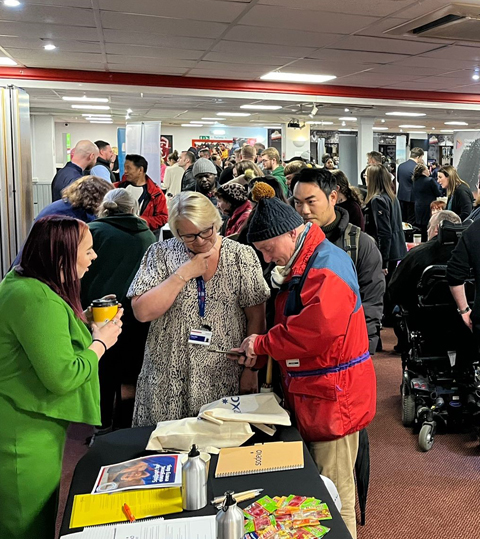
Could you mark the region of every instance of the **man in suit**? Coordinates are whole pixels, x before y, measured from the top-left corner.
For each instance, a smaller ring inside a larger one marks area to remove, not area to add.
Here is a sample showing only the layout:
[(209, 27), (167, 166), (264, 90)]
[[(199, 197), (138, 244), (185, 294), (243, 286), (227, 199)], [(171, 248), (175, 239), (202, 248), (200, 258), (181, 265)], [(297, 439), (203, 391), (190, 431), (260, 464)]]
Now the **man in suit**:
[(402, 220), (413, 225), (415, 221), (415, 209), (412, 188), (413, 184), (412, 177), (415, 167), (419, 162), (423, 162), (424, 151), (420, 148), (416, 147), (410, 151), (410, 158), (399, 166), (397, 171), (398, 191), (397, 195), (402, 211)]

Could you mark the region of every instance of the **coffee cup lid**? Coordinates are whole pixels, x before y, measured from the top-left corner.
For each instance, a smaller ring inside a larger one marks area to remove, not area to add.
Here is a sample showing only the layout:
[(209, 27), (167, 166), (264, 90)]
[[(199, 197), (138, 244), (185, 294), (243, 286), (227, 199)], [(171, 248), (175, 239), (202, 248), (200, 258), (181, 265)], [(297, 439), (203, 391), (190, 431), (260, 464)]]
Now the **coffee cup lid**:
[(114, 306), (118, 304), (118, 301), (115, 299), (106, 299), (100, 298), (102, 299), (97, 299), (92, 301), (91, 305), (92, 309), (94, 307), (105, 307)]

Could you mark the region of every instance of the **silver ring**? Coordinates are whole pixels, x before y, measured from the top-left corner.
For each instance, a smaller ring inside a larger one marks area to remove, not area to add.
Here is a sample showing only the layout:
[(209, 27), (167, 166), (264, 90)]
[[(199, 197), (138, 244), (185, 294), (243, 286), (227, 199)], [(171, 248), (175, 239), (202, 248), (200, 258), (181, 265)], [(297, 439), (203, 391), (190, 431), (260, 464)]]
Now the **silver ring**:
[(117, 324), (116, 320), (111, 320), (111, 323), (115, 325)]

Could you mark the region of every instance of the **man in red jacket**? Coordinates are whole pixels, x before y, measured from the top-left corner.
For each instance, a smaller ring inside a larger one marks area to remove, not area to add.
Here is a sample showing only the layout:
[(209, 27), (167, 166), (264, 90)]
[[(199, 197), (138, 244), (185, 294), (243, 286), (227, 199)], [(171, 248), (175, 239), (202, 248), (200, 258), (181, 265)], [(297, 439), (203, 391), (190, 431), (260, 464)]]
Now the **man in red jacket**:
[(136, 154), (128, 154), (125, 158), (125, 172), (122, 181), (114, 184), (115, 188), (125, 188), (139, 204), (139, 216), (146, 221), (149, 227), (155, 234), (159, 233), (161, 227), (165, 225), (168, 219), (168, 213), (166, 200), (165, 196), (161, 190), (151, 179), (146, 173), (147, 171), (148, 163), (144, 157)]
[(272, 273), (272, 285), (280, 289), (275, 306), (276, 314), (274, 327), (264, 335), (250, 335), (242, 344), (240, 350), (246, 353), (245, 367), (252, 367), (257, 363), (257, 356), (271, 355), (281, 366), (286, 401), (295, 418), (297, 426), (305, 441), (310, 443), (310, 450), (320, 472), (336, 484), (342, 503), (342, 516), (353, 538), (356, 538), (354, 467), (358, 449), (359, 431), (367, 426), (374, 417), (376, 405), (376, 382), (373, 364), (368, 351), (369, 345), (366, 324), (353, 262), (345, 252), (328, 241), (320, 228), (314, 223), (305, 223), (292, 207), (271, 196), (264, 187), (260, 194), (256, 183), (252, 196), (258, 203), (248, 231), (248, 239), (262, 254), (266, 262), (275, 262), (276, 266)]

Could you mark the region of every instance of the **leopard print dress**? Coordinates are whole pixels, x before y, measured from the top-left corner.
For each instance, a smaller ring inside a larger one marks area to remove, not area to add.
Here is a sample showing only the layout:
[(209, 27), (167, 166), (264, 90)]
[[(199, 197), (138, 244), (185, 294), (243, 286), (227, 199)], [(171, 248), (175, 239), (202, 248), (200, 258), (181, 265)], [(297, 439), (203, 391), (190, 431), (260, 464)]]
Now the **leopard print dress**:
[[(200, 318), (196, 279), (191, 280), (185, 285), (168, 311), (160, 318), (151, 322), (146, 344), (143, 365), (137, 384), (133, 426), (155, 425), (158, 421), (173, 420), (196, 416), (203, 405), (223, 397), (238, 394), (241, 369), (236, 362), (228, 359), (225, 355), (208, 352), (209, 348), (223, 350), (239, 346), (246, 336), (247, 323), (244, 308), (264, 303), (270, 295), (269, 289), (263, 277), (260, 263), (253, 249), (228, 239), (223, 239), (217, 270), (213, 278), (206, 282), (206, 305), (204, 318)], [(190, 258), (183, 243), (174, 238), (153, 244), (146, 253), (128, 292), (128, 297), (139, 296), (161, 283)], [(190, 331), (209, 325), (213, 334), (210, 347), (188, 343)]]

